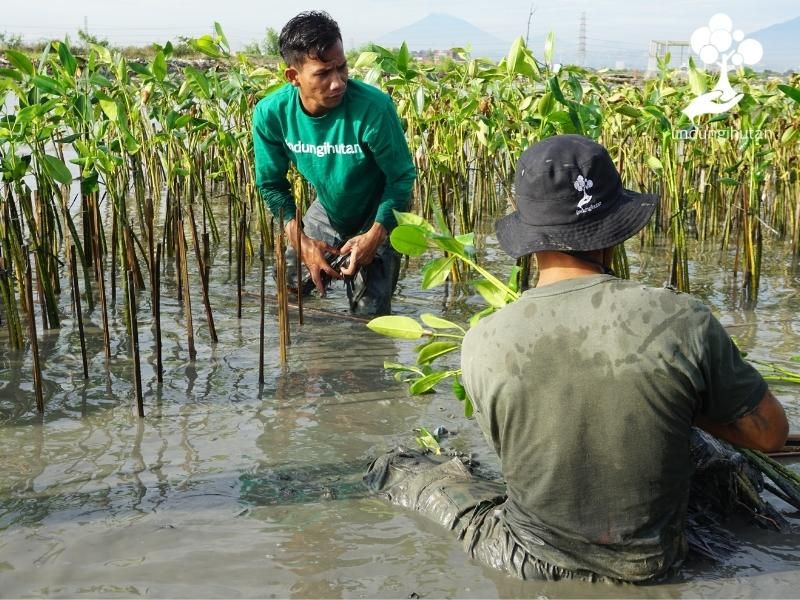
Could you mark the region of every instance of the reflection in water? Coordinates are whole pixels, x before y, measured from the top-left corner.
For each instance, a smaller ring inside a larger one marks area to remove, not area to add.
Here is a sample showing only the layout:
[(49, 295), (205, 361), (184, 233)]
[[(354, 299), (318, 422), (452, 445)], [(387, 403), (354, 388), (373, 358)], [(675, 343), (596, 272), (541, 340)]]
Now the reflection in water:
[[(411, 443), (415, 426), (443, 426), (458, 433), (446, 442), (461, 452), (474, 452), (490, 471), (498, 466), (475, 424), (464, 420), (449, 392), (413, 398), (381, 368), (384, 361), (413, 362), (413, 343), (400, 343), (369, 333), (360, 322), (307, 313), (302, 329), (294, 321), (288, 365), (280, 367), (273, 314), (268, 320), (265, 385), (258, 385), (258, 308), (256, 266), (249, 279), (243, 319), (235, 319), (235, 301), (222, 255), (211, 292), (220, 343), (211, 346), (204, 323), (197, 321), (197, 362), (188, 361), (182, 310), (175, 300), (174, 279), (165, 276), (163, 310), (165, 381), (156, 384), (153, 340), (147, 301), (141, 302), (140, 327), (146, 419), (133, 418), (133, 388), (122, 314), (112, 312), (112, 361), (105, 367), (97, 313), (87, 316), (91, 379), (84, 382), (67, 293), (62, 300), (65, 327), (43, 334), (42, 351), (48, 411), (41, 425), (34, 416), (30, 356), (0, 349), (0, 575), (3, 596), (322, 597), (483, 597), (570, 596), (647, 597), (792, 595), (800, 582), (797, 534), (778, 536), (736, 522), (729, 525), (743, 540), (740, 550), (722, 565), (696, 562), (686, 567), (680, 580), (647, 587), (620, 587), (514, 581), (467, 560), (452, 535), (421, 518), (366, 495), (360, 479), (371, 457), (398, 443)], [(781, 362), (798, 353), (800, 294), (797, 273), (787, 269), (785, 255), (772, 251), (767, 262), (761, 303), (754, 313), (738, 308), (733, 278), (721, 274), (714, 258), (692, 264), (696, 290), (755, 358)], [(400, 314), (438, 313), (444, 301), (441, 290), (421, 291), (414, 261), (394, 307)], [(633, 255), (639, 278), (657, 285), (664, 276), (663, 261)], [(796, 430), (800, 428), (800, 409), (795, 388), (776, 387)], [(449, 299), (450, 317), (460, 321), (477, 299)], [(336, 311), (344, 307), (343, 290), (336, 289), (327, 303), (312, 299), (308, 304)], [(500, 273), (511, 268), (490, 242), (482, 251)]]

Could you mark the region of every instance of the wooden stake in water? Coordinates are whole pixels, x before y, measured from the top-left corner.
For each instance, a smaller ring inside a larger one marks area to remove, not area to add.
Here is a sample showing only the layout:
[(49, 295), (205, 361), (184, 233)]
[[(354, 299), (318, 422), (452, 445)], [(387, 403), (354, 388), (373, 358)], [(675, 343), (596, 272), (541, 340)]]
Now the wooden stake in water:
[(85, 337), (84, 331), (81, 302), (77, 265), (77, 256), (75, 247), (73, 244), (71, 247), (71, 261), (70, 259), (73, 295), (76, 317), (78, 328), (81, 350), (82, 363), (84, 379), (88, 379), (88, 366)]
[(260, 308), (259, 354), (259, 384), (263, 385), (265, 380), (264, 375), (264, 349), (265, 343), (264, 339), (265, 333), (265, 307), (266, 301), (265, 294), (266, 272), (266, 262), (264, 240), (263, 235), (262, 238), (260, 248), (261, 271)]
[(38, 345), (33, 298), (32, 270), (27, 246), (23, 246), (23, 251), (26, 261), (26, 297), (29, 313), (29, 327), (33, 360), (33, 375), (37, 409), (38, 414), (42, 415), (44, 412), (44, 402), (42, 386), (41, 367), (39, 357)]
[(132, 270), (127, 270), (127, 276), (128, 298), (128, 308), (131, 338), (133, 354), (135, 383), (134, 387), (136, 396), (138, 415), (141, 419), (145, 416), (144, 412), (142, 390), (140, 357), (137, 316), (136, 298), (136, 294), (134, 286), (134, 276)]
[(160, 285), (161, 277), (160, 272), (162, 249), (162, 245), (159, 241), (156, 251), (154, 270), (154, 300), (155, 304), (154, 309), (155, 331), (156, 355), (156, 373), (158, 383), (163, 383), (163, 377), (162, 350), (161, 327), (160, 300)]

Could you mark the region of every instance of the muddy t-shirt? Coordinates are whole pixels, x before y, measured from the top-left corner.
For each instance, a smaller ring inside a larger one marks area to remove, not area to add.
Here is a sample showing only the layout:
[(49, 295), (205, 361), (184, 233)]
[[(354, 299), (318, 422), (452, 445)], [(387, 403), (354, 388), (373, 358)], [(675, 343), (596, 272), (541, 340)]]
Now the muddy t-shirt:
[(744, 361), (719, 322), (698, 299), (666, 289), (658, 289), (604, 275), (570, 279), (527, 291), (519, 300), (477, 324), (464, 339), (462, 355), (463, 380), (475, 406), (478, 423), (500, 458), (509, 493), (503, 516), (513, 533), (534, 556), (567, 569), (584, 570), (633, 582), (660, 575), (685, 553), (684, 521), (693, 466), (689, 454), (689, 431), (697, 414), (725, 424), (755, 409), (767, 387), (755, 369)]
[(287, 171), (290, 161), (314, 187), (318, 198), (335, 230), (345, 237), (368, 228), (374, 222), (380, 222), (389, 230), (396, 224), (392, 209), (406, 211), (416, 173), (401, 125), (391, 98), (380, 90), (357, 80), (349, 80), (343, 101), (323, 116), (313, 117), (303, 111), (297, 87), (287, 84), (260, 101), (255, 108), (253, 118), (253, 136), (256, 182), (260, 194), (276, 217), (282, 212), (286, 222), (295, 216), (295, 205), (287, 178)]

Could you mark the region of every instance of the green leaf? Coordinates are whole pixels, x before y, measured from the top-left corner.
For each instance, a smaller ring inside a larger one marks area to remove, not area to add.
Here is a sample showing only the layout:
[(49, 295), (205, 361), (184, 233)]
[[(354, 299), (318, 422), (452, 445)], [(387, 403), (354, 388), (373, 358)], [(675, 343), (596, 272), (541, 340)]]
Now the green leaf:
[(663, 112), (654, 106), (647, 106), (642, 110), (646, 113), (657, 120), (662, 131), (667, 131), (671, 129), (670, 123)]
[(429, 364), (438, 358), (460, 348), (460, 343), (453, 341), (434, 341), (427, 344), (418, 352), (417, 363), (421, 365)]
[(423, 277), (421, 285), (423, 289), (430, 289), (445, 282), (449, 275), (453, 264), (456, 259), (455, 255), (454, 256), (441, 257), (431, 261), (424, 266), (422, 271)]
[(693, 58), (689, 57), (689, 67), (688, 74), (691, 91), (695, 96), (699, 96), (703, 94), (707, 91), (707, 84), (705, 74), (698, 70), (695, 66)]
[(366, 51), (361, 53), (355, 63), (354, 68), (371, 67), (376, 61), (379, 57), (378, 53), (370, 51)]
[(75, 75), (77, 68), (77, 61), (66, 44), (62, 42), (58, 44), (58, 49), (59, 59), (66, 72), (71, 76)]
[(550, 92), (545, 92), (541, 97), (538, 104), (537, 109), (538, 113), (542, 116), (546, 116), (551, 113), (555, 105), (555, 100), (553, 94)]
[(795, 136), (796, 130), (794, 126), (789, 126), (783, 133), (781, 137), (781, 144), (788, 144), (792, 141)]
[(22, 74), (17, 70), (5, 68), (0, 68), (0, 77), (3, 77), (11, 79), (17, 82), (21, 82), (23, 78)]
[(508, 287), (515, 292), (519, 292), (519, 276), (521, 272), (521, 267), (515, 265), (511, 270), (507, 283)]
[(408, 388), (412, 395), (419, 395), (430, 391), (440, 382), (453, 374), (453, 371), (436, 371), (417, 380)]
[(432, 450), (434, 454), (438, 455), (441, 454), (441, 448), (436, 439), (426, 428), (422, 427), (419, 430), (419, 435), (415, 439), (420, 447)]
[(227, 38), (225, 35), (220, 23), (215, 21), (214, 24), (215, 31), (220, 41), (223, 48), (228, 50), (230, 47)]
[(479, 293), (486, 301), (489, 305), (495, 308), (503, 308), (507, 303), (507, 297), (506, 292), (502, 290), (492, 283), (484, 280), (474, 282), (474, 286)]
[(543, 56), (544, 60), (547, 65), (552, 65), (553, 56), (555, 43), (555, 33), (552, 31), (550, 31), (547, 36), (545, 43), (544, 51)]
[(104, 88), (111, 87), (113, 86), (113, 82), (109, 79), (103, 75), (99, 73), (94, 73), (90, 78), (90, 82), (92, 86)]
[(467, 397), (466, 389), (461, 382), (458, 376), (455, 376), (452, 385), (452, 390), (455, 397), (460, 401), (464, 401)]
[(637, 118), (642, 115), (642, 111), (630, 105), (625, 104), (620, 106), (615, 109), (619, 113), (632, 118)]
[(166, 58), (163, 51), (159, 50), (155, 55), (151, 66), (151, 70), (156, 80), (160, 81), (164, 80), (167, 74), (167, 67)]
[(800, 88), (793, 87), (788, 85), (781, 84), (777, 86), (780, 91), (793, 100), (798, 103), (800, 103)]
[(27, 56), (22, 53), (15, 50), (7, 49), (5, 55), (10, 64), (30, 77), (33, 77), (35, 73), (35, 69), (33, 64)]
[(118, 112), (118, 107), (117, 103), (113, 99), (109, 99), (101, 98), (99, 100), (99, 104), (102, 110), (106, 115), (110, 121), (117, 122), (119, 117)]
[(519, 61), (520, 55), (524, 46), (524, 40), (521, 35), (514, 40), (508, 53), (506, 63), (506, 69), (507, 75), (512, 76), (516, 74), (516, 68)]
[(424, 324), (433, 329), (453, 330), (454, 329), (463, 332), (465, 331), (462, 327), (455, 323), (430, 313), (422, 313), (420, 318)]
[(398, 69), (402, 72), (406, 72), (409, 66), (411, 58), (406, 42), (403, 42), (398, 52), (397, 57), (397, 65)]
[(395, 210), (393, 210), (394, 215), (398, 225), (414, 225), (422, 227), (432, 232), (434, 231), (433, 226), (421, 216), (415, 213), (400, 212)]
[(190, 41), (190, 45), (199, 52), (213, 58), (221, 58), (224, 56), (215, 43), (211, 36), (207, 34)]
[(390, 239), (393, 248), (402, 254), (406, 254), (410, 256), (420, 256), (428, 249), (428, 230), (418, 225), (403, 224), (398, 226), (391, 232)]
[(45, 172), (57, 182), (67, 186), (72, 183), (72, 176), (69, 170), (62, 160), (55, 156), (45, 154), (43, 157), (43, 165)]
[(735, 186), (739, 185), (739, 181), (735, 179), (726, 177), (723, 177), (719, 178), (719, 183), (730, 186)]
[(410, 317), (395, 315), (376, 317), (366, 324), (368, 328), (377, 333), (390, 337), (404, 339), (418, 339), (427, 333), (419, 323)]
[(647, 163), (649, 167), (653, 170), (658, 172), (663, 171), (663, 165), (660, 160), (656, 156), (648, 155), (647, 159)]
[(448, 235), (434, 235), (432, 238), (435, 245), (441, 249), (459, 256), (465, 256), (466, 254), (464, 245), (452, 236)]
[(40, 90), (44, 92), (60, 96), (64, 95), (65, 91), (63, 85), (55, 79), (42, 75), (35, 75), (31, 80), (34, 85)]
[(474, 406), (471, 400), (472, 399), (465, 395), (464, 402), (464, 416), (468, 419), (472, 417), (474, 413)]
[(404, 372), (409, 372), (414, 373), (420, 375), (425, 375), (418, 367), (405, 365), (388, 361), (384, 361), (384, 369), (393, 371)]
[(145, 65), (133, 62), (128, 65), (130, 69), (139, 75), (146, 77), (152, 77), (152, 73), (150, 69)]
[(190, 66), (188, 66), (183, 70), (188, 79), (194, 83), (193, 91), (199, 96), (205, 99), (210, 99), (211, 95), (211, 86), (209, 80), (202, 72), (195, 68)]

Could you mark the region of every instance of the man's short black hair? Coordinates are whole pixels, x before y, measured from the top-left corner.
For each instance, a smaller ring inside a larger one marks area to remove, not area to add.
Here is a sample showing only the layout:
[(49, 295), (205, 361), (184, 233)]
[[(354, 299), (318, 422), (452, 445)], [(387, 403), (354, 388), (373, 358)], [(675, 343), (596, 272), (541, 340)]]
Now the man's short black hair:
[(342, 39), (339, 26), (326, 11), (305, 11), (300, 13), (287, 22), (280, 33), (279, 42), (280, 54), (288, 66), (301, 67), (307, 58), (318, 58)]

